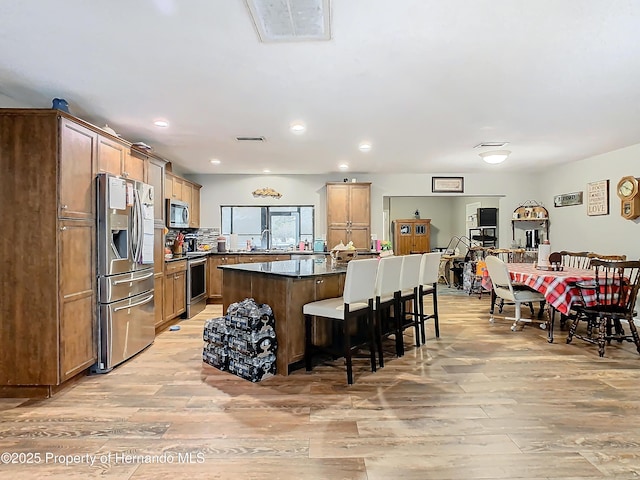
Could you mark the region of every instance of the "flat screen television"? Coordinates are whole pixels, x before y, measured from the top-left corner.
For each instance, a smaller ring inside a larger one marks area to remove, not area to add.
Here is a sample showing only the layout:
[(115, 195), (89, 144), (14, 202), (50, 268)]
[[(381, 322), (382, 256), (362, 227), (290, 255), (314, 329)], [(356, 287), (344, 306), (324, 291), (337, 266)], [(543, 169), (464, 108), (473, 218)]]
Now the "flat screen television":
[(477, 227), (484, 227), (497, 226), (497, 208), (477, 208)]

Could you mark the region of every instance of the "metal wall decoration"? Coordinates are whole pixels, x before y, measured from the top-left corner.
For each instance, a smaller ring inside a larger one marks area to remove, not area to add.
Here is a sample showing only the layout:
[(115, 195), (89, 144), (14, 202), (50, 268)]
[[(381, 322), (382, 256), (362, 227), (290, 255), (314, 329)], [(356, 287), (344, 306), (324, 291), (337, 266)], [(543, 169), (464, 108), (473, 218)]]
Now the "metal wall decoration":
[(587, 212), (589, 216), (605, 215), (609, 215), (609, 180), (603, 180), (599, 181), (593, 182), (587, 184)]
[(576, 205), (581, 205), (583, 202), (583, 192), (575, 192), (571, 193), (563, 194), (554, 196), (554, 207), (560, 207)]
[(255, 197), (264, 197), (281, 198), (282, 194), (278, 192), (272, 188), (268, 187), (264, 187), (266, 188), (261, 188), (256, 190), (251, 193)]

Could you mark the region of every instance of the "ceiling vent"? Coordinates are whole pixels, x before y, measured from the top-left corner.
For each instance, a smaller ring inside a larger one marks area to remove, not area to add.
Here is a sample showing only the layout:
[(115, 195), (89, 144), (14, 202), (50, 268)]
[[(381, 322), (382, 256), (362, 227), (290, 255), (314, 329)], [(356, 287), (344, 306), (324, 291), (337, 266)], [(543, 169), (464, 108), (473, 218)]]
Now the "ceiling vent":
[(237, 139), (235, 140), (242, 142), (265, 142), (266, 140), (264, 136), (252, 137), (244, 136), (240, 136), (235, 138)]
[(476, 148), (481, 148), (485, 147), (494, 148), (500, 148), (505, 146), (509, 144), (509, 142), (483, 142), (473, 147)]
[(330, 0), (245, 0), (260, 40), (265, 43), (282, 42), (331, 40), (330, 23)]

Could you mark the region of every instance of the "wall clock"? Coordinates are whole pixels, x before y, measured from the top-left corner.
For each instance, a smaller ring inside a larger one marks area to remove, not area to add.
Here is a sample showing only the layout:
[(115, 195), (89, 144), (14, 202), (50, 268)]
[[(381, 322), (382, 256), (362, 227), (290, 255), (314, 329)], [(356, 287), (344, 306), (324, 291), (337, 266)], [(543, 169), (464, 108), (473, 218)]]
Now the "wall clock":
[(626, 219), (634, 219), (640, 217), (640, 192), (638, 179), (633, 176), (626, 176), (621, 178), (617, 186), (617, 193), (621, 200), (621, 216)]

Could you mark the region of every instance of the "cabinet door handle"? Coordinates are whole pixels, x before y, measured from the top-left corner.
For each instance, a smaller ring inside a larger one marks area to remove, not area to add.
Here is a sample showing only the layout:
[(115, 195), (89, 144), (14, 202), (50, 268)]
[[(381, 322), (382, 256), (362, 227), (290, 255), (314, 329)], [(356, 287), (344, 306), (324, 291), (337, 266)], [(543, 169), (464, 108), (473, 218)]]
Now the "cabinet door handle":
[(61, 225), (60, 230), (63, 231), (67, 230), (67, 227), (66, 226), (62, 226)]
[(61, 205), (61, 209), (64, 210), (66, 210), (68, 207), (68, 205)]
[(324, 282), (323, 280), (318, 279), (317, 281), (316, 279), (316, 284), (320, 284)]

